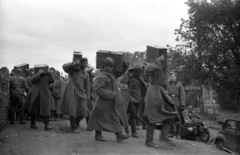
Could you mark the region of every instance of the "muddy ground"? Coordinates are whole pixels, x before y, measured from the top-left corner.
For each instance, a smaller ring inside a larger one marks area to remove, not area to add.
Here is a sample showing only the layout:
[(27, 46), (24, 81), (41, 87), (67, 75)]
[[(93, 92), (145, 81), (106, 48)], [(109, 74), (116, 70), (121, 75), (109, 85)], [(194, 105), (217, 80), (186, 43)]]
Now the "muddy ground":
[[(59, 128), (67, 131), (69, 124), (69, 120), (65, 118), (66, 119), (55, 122), (49, 122), (53, 128), (52, 132), (43, 130), (43, 123), (37, 122), (38, 129), (32, 129), (28, 126), (30, 126), (30, 120), (24, 125), (15, 124), (13, 125), (9, 124), (0, 134), (0, 155), (83, 155), (87, 154), (92, 155), (117, 155), (121, 154), (128, 155), (176, 155), (223, 155), (228, 153), (217, 150), (211, 143), (206, 143), (182, 140), (180, 140), (173, 138), (173, 141), (177, 143), (177, 146), (173, 147), (163, 144), (158, 141), (159, 133), (158, 129), (155, 132), (155, 142), (160, 145), (160, 149), (150, 148), (144, 145), (146, 130), (137, 130), (141, 138), (130, 138), (127, 140), (117, 144), (115, 135), (112, 133), (103, 132), (103, 135), (106, 140), (105, 142), (99, 142), (94, 139), (94, 131), (86, 131), (86, 124), (85, 120), (81, 120), (81, 131), (79, 134), (63, 133), (59, 132)], [(214, 136), (217, 131), (211, 130), (211, 134)]]

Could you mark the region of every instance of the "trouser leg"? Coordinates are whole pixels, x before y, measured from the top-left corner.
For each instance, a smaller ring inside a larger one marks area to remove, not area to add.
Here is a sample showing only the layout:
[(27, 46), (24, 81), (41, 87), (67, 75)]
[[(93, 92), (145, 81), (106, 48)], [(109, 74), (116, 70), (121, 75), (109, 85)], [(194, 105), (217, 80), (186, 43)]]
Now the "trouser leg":
[(31, 128), (36, 129), (38, 128), (35, 123), (36, 115), (35, 114), (31, 114), (31, 122), (30, 126)]
[(16, 123), (15, 122), (15, 117), (14, 119), (15, 115), (15, 111), (9, 110), (9, 115), (11, 123), (12, 124)]
[(128, 122), (130, 122), (132, 134), (135, 133), (136, 133), (136, 119), (132, 118), (130, 118), (130, 121)]
[(80, 119), (77, 117), (70, 116), (70, 122), (72, 133), (79, 133), (80, 131), (79, 127), (78, 129), (77, 126), (77, 121)]
[(155, 127), (157, 125), (153, 124), (149, 124), (147, 129), (146, 132), (146, 143), (153, 143), (153, 138)]
[(76, 128), (76, 117), (70, 116), (70, 125), (72, 130)]
[(24, 111), (23, 110), (19, 110), (19, 115), (20, 119), (19, 120), (19, 124), (27, 124), (23, 121), (24, 117)]
[(171, 130), (173, 125), (172, 126), (173, 122), (172, 120), (166, 120), (168, 121), (164, 121), (162, 126), (160, 139), (159, 140), (167, 143), (173, 145), (175, 145), (169, 138), (167, 135), (169, 134)]

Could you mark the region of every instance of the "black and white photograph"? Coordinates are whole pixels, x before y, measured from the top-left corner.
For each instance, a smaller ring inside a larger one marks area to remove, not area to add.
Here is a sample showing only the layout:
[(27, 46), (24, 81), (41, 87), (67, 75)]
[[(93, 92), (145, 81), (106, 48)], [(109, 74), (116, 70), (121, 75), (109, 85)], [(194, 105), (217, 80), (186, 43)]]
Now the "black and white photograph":
[(240, 155), (240, 0), (0, 0), (0, 155)]

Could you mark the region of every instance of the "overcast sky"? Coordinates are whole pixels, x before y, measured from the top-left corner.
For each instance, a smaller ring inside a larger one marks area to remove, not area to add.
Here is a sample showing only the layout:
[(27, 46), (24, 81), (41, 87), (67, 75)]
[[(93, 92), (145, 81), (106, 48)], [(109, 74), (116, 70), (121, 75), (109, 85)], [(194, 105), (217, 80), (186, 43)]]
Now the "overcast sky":
[(173, 46), (176, 44), (175, 40), (174, 29), (180, 28), (181, 18), (187, 19), (187, 6), (183, 3), (187, 0), (0, 0), (0, 67), (7, 66), (10, 70), (15, 65), (23, 63), (29, 63), (31, 68), (35, 64), (47, 64), (51, 67), (53, 67), (62, 72), (62, 64), (72, 61), (72, 55), (73, 51), (82, 51), (84, 57), (88, 58), (90, 64), (95, 67), (95, 59), (96, 51), (101, 50), (124, 51), (134, 52), (135, 51), (144, 51), (147, 45), (156, 45), (164, 47), (168, 44)]

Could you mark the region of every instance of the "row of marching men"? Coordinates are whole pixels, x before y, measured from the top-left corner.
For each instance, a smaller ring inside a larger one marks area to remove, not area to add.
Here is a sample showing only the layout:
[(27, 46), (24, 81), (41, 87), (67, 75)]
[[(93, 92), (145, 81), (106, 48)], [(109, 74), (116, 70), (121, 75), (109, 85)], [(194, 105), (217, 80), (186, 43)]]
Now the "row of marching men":
[[(161, 135), (160, 140), (169, 144), (173, 145), (173, 142), (167, 136), (170, 131), (175, 121), (179, 121), (179, 113), (182, 102), (179, 98), (179, 92), (168, 94), (168, 82), (169, 78), (168, 63), (163, 63), (165, 59), (171, 59), (162, 54), (155, 61), (147, 66), (145, 70), (145, 79), (143, 73), (144, 71), (142, 66), (136, 65), (130, 74), (128, 71), (123, 77), (121, 83), (128, 84), (129, 92), (128, 101), (124, 102), (118, 88), (117, 81), (113, 73), (116, 64), (114, 59), (110, 57), (105, 57), (103, 60), (103, 66), (95, 81), (94, 90), (89, 75), (86, 70), (89, 61), (86, 58), (65, 64), (63, 66), (64, 71), (70, 75), (61, 98), (61, 111), (62, 111), (70, 116), (70, 122), (72, 133), (80, 133), (79, 122), (84, 118), (86, 118), (88, 126), (88, 130), (95, 130), (95, 139), (99, 141), (105, 141), (102, 135), (102, 131), (115, 133), (117, 142), (130, 138), (128, 127), (130, 122), (131, 127), (132, 137), (138, 138), (136, 130), (136, 123), (139, 116), (147, 125), (146, 140), (145, 145), (151, 147), (159, 147), (153, 141), (153, 134), (157, 123), (162, 123)], [(44, 128), (46, 130), (50, 130), (49, 121), (49, 117), (51, 116), (50, 91), (49, 85), (55, 81), (51, 72), (44, 73), (44, 70), (40, 70), (29, 79), (33, 84), (26, 97), (26, 99), (22, 109), (27, 110), (31, 115), (31, 128), (36, 129), (35, 117), (39, 115), (43, 116)], [(93, 99), (91, 95), (91, 90), (96, 92), (96, 100), (94, 106), (91, 101)], [(122, 126), (125, 130), (125, 135), (122, 130)], [(148, 81), (149, 87), (145, 86)], [(177, 85), (178, 89), (181, 87)]]
[[(103, 68), (98, 75), (95, 81), (96, 102), (89, 119), (88, 126), (88, 130), (95, 130), (95, 139), (104, 142), (105, 140), (102, 134), (103, 131), (115, 133), (117, 142), (120, 142), (129, 138), (130, 137), (139, 138), (136, 128), (138, 117), (145, 123), (147, 124), (145, 146), (157, 148), (159, 147), (153, 140), (154, 133), (157, 123), (162, 123), (160, 141), (172, 146), (176, 144), (169, 138), (168, 135), (172, 129), (174, 123), (179, 123), (184, 121), (181, 115), (181, 108), (185, 105), (184, 97), (185, 97), (183, 88), (180, 82), (176, 82), (176, 78), (173, 74), (169, 82), (169, 75), (168, 66), (171, 62), (171, 55), (167, 55), (161, 54), (154, 62), (148, 65), (145, 69), (140, 65), (136, 65), (125, 73), (121, 80), (121, 83), (127, 85), (129, 88), (123, 102), (123, 96), (121, 95), (117, 86), (116, 78), (114, 76), (114, 67), (116, 63), (113, 58), (109, 57), (104, 58)], [(129, 134), (129, 123), (131, 127), (131, 134)], [(121, 131), (124, 127), (125, 134)]]
[[(24, 117), (28, 120), (31, 116), (31, 128), (37, 129), (36, 120), (43, 121), (45, 125), (44, 129), (49, 130), (53, 129), (49, 125), (49, 120), (51, 116), (53, 121), (55, 121), (59, 118), (61, 118), (64, 113), (69, 111), (67, 110), (68, 105), (65, 105), (66, 102), (62, 102), (64, 98), (63, 97), (65, 89), (68, 84), (69, 78), (64, 78), (60, 76), (60, 72), (52, 68), (48, 69), (45, 65), (44, 69), (40, 69), (36, 72), (34, 72), (34, 69), (26, 69), (22, 70), (21, 68), (17, 68), (12, 71), (10, 79), (10, 89), (11, 95), (10, 100), (9, 117), (12, 125), (15, 123), (15, 115), (20, 124), (25, 124)], [(89, 78), (86, 81), (86, 88), (91, 91), (93, 90), (90, 87), (92, 86), (93, 77), (91, 73), (93, 68), (89, 66), (85, 69)], [(90, 95), (90, 99), (93, 100), (93, 95)], [(49, 71), (46, 72), (46, 67)], [(91, 109), (90, 105), (88, 109)], [(89, 102), (92, 104), (92, 101)]]

